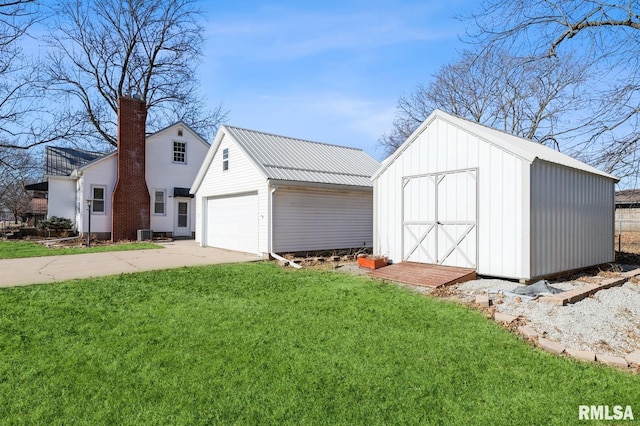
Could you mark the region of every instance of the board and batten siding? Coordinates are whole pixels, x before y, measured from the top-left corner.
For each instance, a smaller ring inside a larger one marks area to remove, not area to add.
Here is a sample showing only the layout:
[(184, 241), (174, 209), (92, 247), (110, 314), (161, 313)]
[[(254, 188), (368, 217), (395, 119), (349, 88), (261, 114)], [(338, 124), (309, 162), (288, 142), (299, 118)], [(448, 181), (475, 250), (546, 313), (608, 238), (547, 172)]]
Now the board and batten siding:
[[(256, 166), (234, 142), (226, 133), (220, 143), (205, 175), (195, 195), (196, 201), (196, 242), (202, 245), (206, 245), (206, 220), (207, 214), (206, 207), (208, 198), (229, 195), (247, 193), (257, 191), (258, 195), (259, 235), (259, 251), (268, 253), (268, 188), (265, 177), (257, 170)], [(227, 147), (229, 151), (229, 169), (223, 172), (223, 151)]]
[(521, 158), (442, 119), (436, 119), (417, 136), (374, 181), (375, 200), (374, 211), (375, 219), (374, 254), (387, 256), (395, 263), (403, 261), (403, 213), (402, 209), (403, 179), (407, 177), (469, 169), (477, 169), (477, 260), (477, 272), (481, 274), (503, 277), (516, 277), (529, 272), (527, 242), (522, 238), (528, 238), (528, 228), (524, 225), (528, 219), (528, 163)]
[(547, 162), (536, 160), (531, 167), (531, 277), (537, 277), (613, 261), (614, 257), (613, 221), (614, 215), (614, 183), (612, 179)]
[(273, 250), (277, 253), (326, 250), (365, 247), (371, 247), (373, 242), (373, 222), (372, 211), (373, 195), (371, 190), (357, 191), (348, 191), (278, 187), (274, 194), (273, 221)]

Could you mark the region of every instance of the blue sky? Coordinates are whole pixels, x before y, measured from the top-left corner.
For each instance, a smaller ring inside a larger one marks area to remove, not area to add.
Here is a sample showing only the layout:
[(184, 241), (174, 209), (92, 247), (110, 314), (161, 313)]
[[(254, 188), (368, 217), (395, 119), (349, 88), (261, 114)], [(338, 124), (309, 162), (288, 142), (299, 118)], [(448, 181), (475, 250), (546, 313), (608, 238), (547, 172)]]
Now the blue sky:
[(221, 102), (230, 112), (227, 124), (294, 137), (361, 148), (377, 159), (383, 158), (383, 150), (377, 146), (379, 137), (391, 129), (398, 96), (411, 92), (418, 83), (428, 83), (439, 67), (456, 58), (458, 52), (465, 47), (458, 37), (464, 32), (464, 24), (454, 18), (454, 14), (467, 14), (476, 3), (470, 0), (432, 1), (376, 1), (345, 0), (314, 2), (288, 1), (263, 2), (259, 1), (205, 2), (209, 19), (204, 23), (207, 39), (204, 48), (204, 61), (200, 68), (204, 94), (212, 106)]

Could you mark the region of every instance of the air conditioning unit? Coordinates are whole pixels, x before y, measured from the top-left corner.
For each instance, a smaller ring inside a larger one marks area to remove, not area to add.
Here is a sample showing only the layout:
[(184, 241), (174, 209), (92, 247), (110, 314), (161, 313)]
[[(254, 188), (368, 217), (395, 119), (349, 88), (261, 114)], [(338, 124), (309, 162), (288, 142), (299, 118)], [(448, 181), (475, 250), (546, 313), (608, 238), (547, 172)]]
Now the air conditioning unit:
[(140, 241), (149, 241), (153, 239), (153, 231), (150, 229), (141, 229), (137, 230), (137, 240)]

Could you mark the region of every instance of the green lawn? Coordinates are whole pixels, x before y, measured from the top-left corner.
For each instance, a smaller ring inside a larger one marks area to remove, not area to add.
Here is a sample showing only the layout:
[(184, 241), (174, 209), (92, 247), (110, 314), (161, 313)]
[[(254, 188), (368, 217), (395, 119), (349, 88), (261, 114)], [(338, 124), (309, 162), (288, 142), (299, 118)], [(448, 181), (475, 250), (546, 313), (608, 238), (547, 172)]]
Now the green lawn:
[(5, 259), (62, 255), (115, 251), (137, 250), (146, 249), (157, 249), (163, 247), (156, 244), (145, 242), (140, 242), (99, 246), (88, 248), (84, 247), (64, 248), (48, 248), (42, 244), (25, 241), (0, 241), (0, 259)]
[(632, 405), (636, 419), (640, 414), (640, 376), (553, 356), (534, 348), (471, 309), (422, 296), (398, 287), (363, 278), (331, 272), (283, 270), (267, 262), (178, 269), (0, 290), (0, 418), (4, 424), (440, 424), (498, 425), (503, 424), (578, 424), (578, 405)]

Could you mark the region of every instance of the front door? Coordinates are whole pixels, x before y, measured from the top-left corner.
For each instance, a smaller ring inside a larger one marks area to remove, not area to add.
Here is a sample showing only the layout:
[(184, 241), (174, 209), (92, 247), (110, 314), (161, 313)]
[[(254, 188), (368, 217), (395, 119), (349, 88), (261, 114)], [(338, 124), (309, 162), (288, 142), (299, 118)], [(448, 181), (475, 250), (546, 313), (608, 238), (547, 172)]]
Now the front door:
[(177, 199), (176, 202), (176, 214), (175, 223), (174, 236), (191, 236), (190, 227), (190, 211), (189, 213), (190, 199), (181, 200)]
[(476, 268), (477, 234), (476, 220), (477, 202), (477, 170), (472, 168), (464, 170), (409, 177), (403, 178), (403, 235), (403, 260), (417, 262), (472, 268)]

